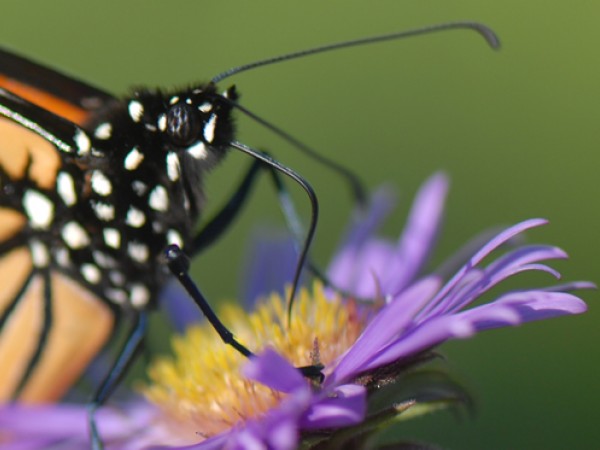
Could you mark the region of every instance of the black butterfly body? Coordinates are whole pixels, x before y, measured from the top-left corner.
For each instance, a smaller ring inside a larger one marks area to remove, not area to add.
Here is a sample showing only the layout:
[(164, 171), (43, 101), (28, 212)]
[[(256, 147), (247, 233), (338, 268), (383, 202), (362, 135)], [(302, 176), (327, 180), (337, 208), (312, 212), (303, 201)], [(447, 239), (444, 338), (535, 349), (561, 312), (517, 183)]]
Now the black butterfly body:
[[(234, 130), (230, 103), (238, 98), (233, 87), (220, 95), (211, 83), (171, 93), (141, 90), (122, 100), (7, 52), (0, 54), (0, 72), (7, 74), (0, 84), (0, 239), (0, 280), (8, 280), (0, 290), (0, 367), (13, 367), (0, 389), (0, 400), (46, 401), (59, 398), (107, 340), (115, 323), (123, 312), (133, 315), (155, 306), (158, 293), (169, 276), (162, 253), (170, 243), (185, 249), (192, 245), (193, 231), (203, 207), (202, 183), (206, 172), (222, 159), (232, 139)], [(84, 325), (87, 316), (62, 303), (78, 296), (93, 304), (91, 320)], [(50, 99), (37, 105), (40, 71), (46, 75), (43, 88)], [(21, 333), (27, 336), (27, 343), (16, 358), (11, 346)], [(20, 64), (19, 79), (13, 80), (9, 69), (2, 70), (3, 62)], [(72, 352), (75, 345), (86, 347), (75, 358)], [(21, 275), (11, 276), (11, 268), (18, 263)], [(20, 332), (8, 333), (13, 328), (20, 328)], [(79, 337), (76, 324), (84, 333)], [(64, 341), (72, 341), (63, 350)]]

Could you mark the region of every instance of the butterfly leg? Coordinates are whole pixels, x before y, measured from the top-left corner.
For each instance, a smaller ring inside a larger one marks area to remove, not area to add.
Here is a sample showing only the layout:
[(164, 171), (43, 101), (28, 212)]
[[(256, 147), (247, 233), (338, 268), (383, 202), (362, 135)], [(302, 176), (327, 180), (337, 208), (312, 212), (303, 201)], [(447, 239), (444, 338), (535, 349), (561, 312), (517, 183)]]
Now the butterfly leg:
[(103, 446), (100, 435), (98, 431), (95, 419), (95, 413), (101, 405), (103, 405), (107, 399), (112, 393), (140, 350), (147, 327), (147, 312), (141, 311), (137, 315), (124, 343), (113, 365), (97, 390), (88, 406), (88, 420), (93, 450), (102, 450)]

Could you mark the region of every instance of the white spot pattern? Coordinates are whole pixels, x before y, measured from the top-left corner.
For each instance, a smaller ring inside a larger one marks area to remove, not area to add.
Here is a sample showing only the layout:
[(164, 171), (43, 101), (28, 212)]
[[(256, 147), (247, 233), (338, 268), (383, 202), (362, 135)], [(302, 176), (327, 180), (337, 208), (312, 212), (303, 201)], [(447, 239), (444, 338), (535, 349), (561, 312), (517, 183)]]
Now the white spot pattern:
[(41, 267), (45, 267), (49, 264), (50, 256), (47, 247), (41, 242), (36, 240), (32, 240), (29, 244), (33, 263), (34, 266), (39, 268)]
[(82, 265), (80, 270), (83, 277), (90, 283), (96, 284), (100, 281), (101, 277), (101, 273), (98, 267), (92, 264), (87, 263)]
[(77, 222), (71, 221), (64, 225), (61, 231), (61, 235), (64, 241), (70, 249), (79, 249), (89, 245), (90, 239), (87, 233)]
[(103, 231), (103, 237), (105, 242), (107, 246), (117, 249), (121, 246), (121, 237), (120, 233), (117, 229), (111, 228), (105, 228)]
[(24, 194), (22, 200), (23, 206), (32, 227), (38, 229), (47, 229), (52, 222), (54, 217), (54, 205), (52, 201), (38, 191), (28, 190)]
[(207, 155), (208, 157), (208, 152), (205, 144), (201, 141), (198, 142), (187, 149), (187, 151), (190, 155), (196, 159), (201, 160), (206, 159)]
[(59, 195), (67, 206), (72, 206), (76, 201), (76, 197), (75, 186), (74, 181), (71, 175), (65, 172), (60, 172), (57, 176), (56, 183), (57, 191)]
[(134, 147), (127, 155), (124, 160), (124, 165), (125, 169), (131, 171), (136, 170), (144, 159), (144, 154), (139, 151), (137, 147)]
[(168, 153), (166, 158), (167, 168), (167, 174), (170, 181), (175, 181), (179, 178), (180, 172), (180, 164), (178, 156), (174, 152)]
[(140, 122), (143, 116), (144, 112), (144, 108), (142, 104), (138, 101), (136, 100), (131, 100), (128, 106), (128, 111), (131, 118), (132, 118), (134, 122)]
[(148, 260), (149, 253), (149, 249), (145, 244), (138, 242), (131, 241), (128, 244), (127, 250), (130, 257), (134, 260), (138, 262), (143, 263)]
[(130, 297), (131, 303), (134, 307), (139, 308), (146, 306), (148, 302), (150, 295), (148, 289), (144, 286), (140, 284), (133, 284), (130, 289)]
[(94, 132), (94, 136), (99, 139), (105, 140), (110, 138), (112, 134), (112, 126), (110, 123), (106, 122), (97, 126)]
[(169, 204), (169, 200), (167, 192), (165, 188), (161, 185), (157, 185), (151, 192), (149, 196), (148, 202), (150, 207), (155, 210), (163, 212), (167, 211)]
[(183, 247), (183, 240), (179, 232), (175, 231), (177, 230), (170, 229), (167, 233), (166, 240), (167, 238), (167, 244), (172, 245), (172, 244), (176, 245), (181, 248)]
[(91, 149), (91, 142), (87, 134), (80, 129), (77, 129), (74, 136), (74, 140), (77, 146), (79, 155), (84, 155), (89, 153)]
[(167, 128), (167, 118), (166, 114), (162, 114), (160, 115), (159, 116), (157, 122), (158, 129), (161, 131), (165, 131)]
[(143, 226), (146, 221), (145, 214), (141, 210), (131, 206), (128, 211), (126, 217), (126, 224), (132, 227), (137, 228)]
[(108, 298), (112, 301), (117, 304), (122, 304), (126, 302), (127, 300), (127, 295), (123, 290), (119, 289), (118, 289), (109, 288), (105, 290), (105, 294), (107, 298)]
[(112, 221), (115, 217), (115, 209), (114, 205), (102, 202), (93, 202), (92, 207), (97, 218), (103, 221)]
[(208, 143), (212, 143), (214, 139), (215, 130), (216, 126), (217, 116), (216, 114), (212, 114), (205, 126), (203, 131), (204, 137), (204, 138)]
[(99, 170), (93, 170), (91, 177), (91, 186), (93, 191), (102, 196), (109, 196), (112, 192), (112, 184), (108, 178)]

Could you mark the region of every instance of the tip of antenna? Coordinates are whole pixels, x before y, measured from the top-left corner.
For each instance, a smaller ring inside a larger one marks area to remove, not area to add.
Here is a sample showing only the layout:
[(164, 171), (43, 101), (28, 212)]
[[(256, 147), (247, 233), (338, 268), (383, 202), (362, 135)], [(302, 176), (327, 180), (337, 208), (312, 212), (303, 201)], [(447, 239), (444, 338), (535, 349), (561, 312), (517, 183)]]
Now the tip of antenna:
[(489, 27), (483, 24), (476, 22), (468, 23), (468, 26), (479, 33), (487, 42), (492, 49), (497, 50), (501, 47), (501, 43), (499, 38), (497, 34)]

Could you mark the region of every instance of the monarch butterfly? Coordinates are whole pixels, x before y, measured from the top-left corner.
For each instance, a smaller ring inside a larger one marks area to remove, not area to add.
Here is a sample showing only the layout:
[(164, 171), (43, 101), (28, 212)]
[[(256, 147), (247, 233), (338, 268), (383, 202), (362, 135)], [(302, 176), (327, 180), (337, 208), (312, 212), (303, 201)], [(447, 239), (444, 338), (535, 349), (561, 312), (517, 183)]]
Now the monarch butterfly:
[[(247, 356), (251, 355), (214, 316), (187, 275), (186, 260), (180, 249), (193, 256), (219, 236), (236, 215), (261, 164), (291, 177), (305, 188), (313, 203), (313, 214), (296, 274), (296, 285), (316, 224), (316, 198), (303, 178), (265, 154), (234, 141), (233, 109), (237, 109), (259, 119), (236, 103), (238, 97), (234, 87), (218, 92), (216, 83), (236, 73), (272, 63), (326, 51), (453, 28), (467, 28), (480, 32), (494, 48), (498, 43), (492, 31), (477, 23), (461, 22), (330, 45), (241, 66), (216, 76), (208, 83), (177, 91), (139, 90), (122, 99), (5, 50), (0, 50), (0, 365), (0, 401), (42, 402), (59, 400), (112, 335), (112, 329), (127, 317), (132, 323), (128, 337), (113, 366), (93, 398), (95, 407), (105, 401), (133, 358), (146, 329), (146, 313), (155, 306), (159, 290), (170, 279), (163, 257), (166, 248), (168, 265), (200, 305), (225, 340)], [(230, 147), (250, 154), (257, 160), (229, 202), (199, 233), (193, 232), (204, 208), (202, 182), (207, 172), (221, 161)], [(310, 149), (288, 137), (293, 144), (312, 154)]]

